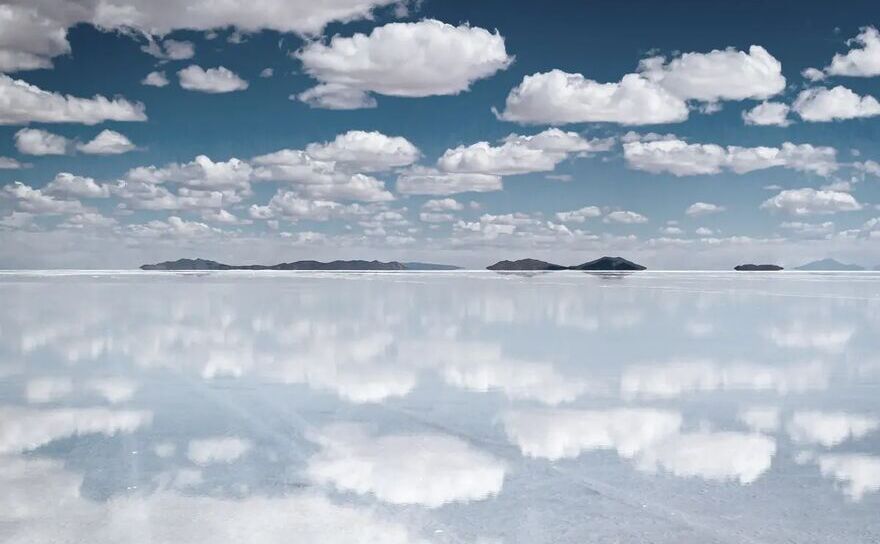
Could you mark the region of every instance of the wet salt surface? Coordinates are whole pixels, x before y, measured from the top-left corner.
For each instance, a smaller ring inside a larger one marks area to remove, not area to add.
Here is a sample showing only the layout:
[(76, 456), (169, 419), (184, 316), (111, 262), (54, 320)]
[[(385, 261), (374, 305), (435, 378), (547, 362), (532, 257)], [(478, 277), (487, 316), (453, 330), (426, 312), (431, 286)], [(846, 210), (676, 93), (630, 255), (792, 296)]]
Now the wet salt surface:
[(0, 282), (0, 542), (29, 542), (383, 542), (876, 542), (880, 536), (880, 273), (640, 273), (635, 275), (448, 273), (224, 273), (4, 272)]

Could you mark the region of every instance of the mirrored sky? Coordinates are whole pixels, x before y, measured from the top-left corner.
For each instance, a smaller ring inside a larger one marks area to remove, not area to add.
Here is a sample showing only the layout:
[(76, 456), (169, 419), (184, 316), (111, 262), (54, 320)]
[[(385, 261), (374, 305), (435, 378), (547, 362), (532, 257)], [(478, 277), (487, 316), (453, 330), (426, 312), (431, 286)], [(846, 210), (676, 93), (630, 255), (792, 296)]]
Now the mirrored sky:
[(874, 542), (880, 539), (880, 345), (880, 274), (641, 273), (633, 275), (463, 273), (5, 273), (0, 274), (0, 540), (6, 543), (313, 542), (331, 543)]

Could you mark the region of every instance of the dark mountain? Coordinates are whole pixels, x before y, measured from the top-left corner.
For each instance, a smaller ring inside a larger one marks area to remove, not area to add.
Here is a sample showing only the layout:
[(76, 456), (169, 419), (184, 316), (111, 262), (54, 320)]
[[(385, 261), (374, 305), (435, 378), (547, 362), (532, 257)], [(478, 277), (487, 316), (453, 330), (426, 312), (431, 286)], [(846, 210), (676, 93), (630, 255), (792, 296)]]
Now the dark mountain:
[(488, 270), (498, 271), (547, 270), (565, 270), (566, 267), (538, 260), (534, 259), (520, 259), (522, 260), (512, 261), (504, 260), (487, 267)]
[(141, 266), (141, 270), (274, 270), (407, 270), (403, 264), (395, 261), (389, 262), (354, 260), (347, 261), (339, 260), (328, 262), (313, 261), (309, 260), (284, 263), (273, 265), (230, 265), (202, 259), (180, 259), (176, 261), (168, 261), (155, 264), (146, 264)]
[(572, 270), (603, 271), (631, 271), (646, 270), (646, 267), (632, 262), (626, 259), (619, 257), (614, 257), (604, 256), (598, 259), (584, 263), (580, 265), (569, 267)]
[(434, 270), (438, 271), (449, 270), (459, 270), (462, 268), (457, 266), (440, 264), (416, 262), (406, 262), (402, 264), (408, 269), (406, 270), (420, 270), (429, 271)]
[(866, 269), (864, 267), (854, 264), (849, 264), (843, 263), (831, 258), (827, 258), (810, 262), (796, 268), (794, 270), (809, 271), (861, 271)]
[(735, 267), (734, 270), (739, 271), (780, 271), (784, 268), (781, 266), (770, 264), (743, 264)]

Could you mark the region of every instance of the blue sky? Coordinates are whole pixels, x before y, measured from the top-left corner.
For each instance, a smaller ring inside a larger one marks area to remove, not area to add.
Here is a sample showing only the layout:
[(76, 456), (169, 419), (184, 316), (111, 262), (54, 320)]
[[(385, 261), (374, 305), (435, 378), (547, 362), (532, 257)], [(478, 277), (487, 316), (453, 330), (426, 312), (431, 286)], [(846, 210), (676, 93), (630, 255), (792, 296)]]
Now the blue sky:
[(196, 256), (232, 262), (276, 262), (308, 258), (368, 258), (439, 261), (481, 267), (500, 258), (537, 257), (573, 265), (606, 254), (619, 254), (658, 268), (726, 268), (743, 261), (771, 261), (791, 265), (827, 255), (872, 266), (880, 264), (880, 194), (878, 78), (880, 74), (879, 8), (872, 2), (847, 2), (844, 10), (817, 3), (575, 2), (536, 3), (339, 0), (324, 3), (270, 0), (218, 10), (204, 1), (85, 0), (68, 4), (40, 1), (0, 3), (0, 186), (0, 267), (126, 268), (150, 261)]

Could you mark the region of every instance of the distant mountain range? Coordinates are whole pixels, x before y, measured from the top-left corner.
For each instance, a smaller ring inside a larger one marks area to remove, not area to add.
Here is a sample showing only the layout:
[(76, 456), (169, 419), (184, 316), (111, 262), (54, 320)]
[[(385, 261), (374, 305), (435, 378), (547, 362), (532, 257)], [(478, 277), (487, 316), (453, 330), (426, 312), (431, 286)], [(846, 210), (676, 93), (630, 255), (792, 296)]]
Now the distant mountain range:
[[(324, 262), (309, 260), (298, 261), (273, 265), (230, 265), (214, 261), (197, 258), (198, 259), (179, 259), (175, 261), (168, 261), (155, 264), (146, 264), (141, 266), (141, 270), (296, 270), (406, 270), (410, 269), (404, 264), (396, 261), (388, 262), (357, 260), (339, 260), (328, 262)], [(411, 263), (423, 266), (444, 266), (442, 265), (431, 265), (427, 263)]]
[(827, 258), (810, 262), (795, 268), (795, 270), (806, 271), (862, 271), (866, 269), (860, 265), (843, 263), (832, 258)]
[(504, 260), (496, 263), (487, 267), (488, 270), (499, 271), (532, 271), (573, 270), (596, 271), (632, 271), (645, 270), (645, 267), (620, 257), (611, 257), (605, 256), (598, 259), (574, 266), (564, 266), (534, 259), (523, 259), (514, 261)]

